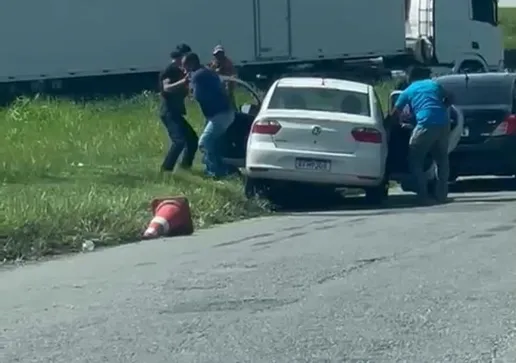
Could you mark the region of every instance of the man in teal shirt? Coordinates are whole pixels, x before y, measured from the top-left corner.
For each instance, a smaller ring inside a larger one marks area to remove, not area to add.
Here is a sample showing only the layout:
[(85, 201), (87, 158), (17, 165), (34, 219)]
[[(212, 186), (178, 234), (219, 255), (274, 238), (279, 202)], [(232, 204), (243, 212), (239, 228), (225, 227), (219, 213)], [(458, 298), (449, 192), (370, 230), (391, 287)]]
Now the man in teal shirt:
[(448, 148), (450, 129), (450, 123), (448, 113), (448, 109), (451, 100), (442, 87), (435, 81), (429, 78), (430, 72), (424, 68), (416, 67), (410, 70), (409, 79), (410, 85), (402, 92), (397, 100), (392, 112), (394, 116), (399, 117), (403, 109), (408, 105), (416, 121), (409, 143), (409, 159), (411, 171), (417, 184), (417, 192), (421, 202), (425, 204), (429, 203), (429, 199), (426, 176), (423, 167), (425, 158), (429, 152), (437, 164), (438, 171), (437, 176), (436, 195), (438, 203), (446, 201), (448, 192), (449, 167)]

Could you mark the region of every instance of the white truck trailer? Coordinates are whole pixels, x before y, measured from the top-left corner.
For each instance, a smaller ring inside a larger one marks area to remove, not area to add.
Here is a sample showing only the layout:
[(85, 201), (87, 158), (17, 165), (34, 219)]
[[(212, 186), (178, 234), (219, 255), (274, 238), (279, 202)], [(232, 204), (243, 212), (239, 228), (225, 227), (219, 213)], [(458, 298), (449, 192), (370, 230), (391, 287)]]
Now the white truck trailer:
[(397, 68), (420, 62), (436, 67), (490, 70), (503, 68), (502, 34), (497, 22), (497, 0), (220, 0), (213, 2), (202, 0), (89, 0), (3, 0), (0, 4), (0, 92), (15, 93), (28, 90), (39, 91), (113, 88), (115, 84), (125, 88), (134, 82), (151, 86), (155, 85), (156, 73), (167, 63), (170, 51), (180, 42), (188, 43), (206, 62), (211, 58), (211, 51), (216, 44), (221, 44), (246, 78), (258, 74), (273, 75), (285, 73), (300, 65), (346, 73), (346, 65), (378, 58), (389, 67)]

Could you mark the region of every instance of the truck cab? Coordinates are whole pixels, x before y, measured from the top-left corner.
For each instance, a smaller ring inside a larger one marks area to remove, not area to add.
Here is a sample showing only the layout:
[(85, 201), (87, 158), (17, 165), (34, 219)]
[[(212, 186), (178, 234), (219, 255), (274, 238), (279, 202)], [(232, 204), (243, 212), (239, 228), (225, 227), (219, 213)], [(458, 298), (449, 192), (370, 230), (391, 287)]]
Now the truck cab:
[(499, 71), (503, 69), (503, 38), (502, 31), (498, 24), (498, 0), (405, 0), (407, 46), (412, 49), (417, 60), (430, 66), (442, 66), (450, 68), (457, 72)]

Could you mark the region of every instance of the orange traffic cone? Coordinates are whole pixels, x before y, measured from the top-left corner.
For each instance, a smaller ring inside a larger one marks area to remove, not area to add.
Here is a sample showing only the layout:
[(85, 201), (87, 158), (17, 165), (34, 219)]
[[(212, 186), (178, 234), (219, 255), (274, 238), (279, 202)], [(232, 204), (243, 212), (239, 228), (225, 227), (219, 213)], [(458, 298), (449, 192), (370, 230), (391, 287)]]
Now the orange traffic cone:
[(151, 203), (151, 208), (154, 216), (143, 235), (143, 239), (151, 239), (166, 236), (170, 236), (189, 235), (193, 234), (194, 230), (192, 218), (188, 200), (182, 197), (155, 198)]

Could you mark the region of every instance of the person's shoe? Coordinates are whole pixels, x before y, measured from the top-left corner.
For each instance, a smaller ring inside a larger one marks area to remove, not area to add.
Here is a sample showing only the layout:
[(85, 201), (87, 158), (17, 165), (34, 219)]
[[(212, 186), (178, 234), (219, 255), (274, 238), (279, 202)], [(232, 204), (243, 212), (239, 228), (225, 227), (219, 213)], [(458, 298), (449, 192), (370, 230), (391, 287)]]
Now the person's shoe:
[(160, 168), (160, 172), (163, 173), (170, 173), (174, 171), (173, 167), (172, 169), (162, 166)]

